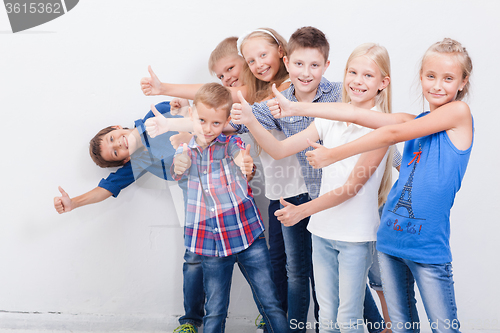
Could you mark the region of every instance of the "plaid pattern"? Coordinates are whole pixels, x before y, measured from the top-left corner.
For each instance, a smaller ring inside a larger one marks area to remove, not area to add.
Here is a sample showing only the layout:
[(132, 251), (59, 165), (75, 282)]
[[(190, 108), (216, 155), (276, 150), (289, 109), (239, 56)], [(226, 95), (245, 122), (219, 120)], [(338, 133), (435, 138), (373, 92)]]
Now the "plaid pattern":
[[(315, 118), (311, 117), (304, 117), (300, 116), (294, 117), (287, 117), (279, 119), (275, 119), (270, 112), (265, 102), (257, 103), (252, 106), (253, 112), (257, 119), (263, 127), (269, 130), (273, 129), (277, 129), (281, 131), (288, 137), (298, 133), (307, 128)], [(307, 187), (309, 194), (312, 199), (318, 197), (321, 183), (321, 169), (315, 169), (310, 166), (305, 156), (306, 152), (313, 149), (310, 147), (296, 154), (301, 167), (302, 174)], [(342, 83), (338, 82), (332, 83), (323, 77), (318, 87), (313, 103), (320, 102), (341, 102)], [(290, 101), (297, 102), (295, 95), (295, 89), (293, 84), (281, 93)], [(238, 125), (231, 123), (237, 133), (242, 133), (249, 132), (245, 125)], [(317, 141), (321, 144), (323, 142)]]
[[(184, 174), (188, 176), (188, 182), (185, 233), (185, 245), (188, 250), (199, 255), (224, 257), (238, 253), (248, 248), (264, 230), (260, 213), (255, 204), (251, 190), (245, 177), (234, 162), (234, 157), (244, 148), (244, 144), (238, 136), (226, 136), (221, 134), (207, 147), (203, 149), (197, 144), (194, 137), (189, 144), (189, 154), (192, 163), (190, 169)], [(172, 164), (171, 173), (176, 180), (182, 177), (173, 173), (174, 168)], [(176, 154), (182, 153), (182, 146), (177, 150)]]

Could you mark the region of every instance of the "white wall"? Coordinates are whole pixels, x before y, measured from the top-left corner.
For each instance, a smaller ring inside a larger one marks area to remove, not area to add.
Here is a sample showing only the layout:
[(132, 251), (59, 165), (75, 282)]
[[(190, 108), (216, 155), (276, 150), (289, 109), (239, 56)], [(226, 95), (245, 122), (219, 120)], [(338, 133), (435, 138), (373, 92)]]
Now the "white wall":
[[(313, 25), (325, 31), (331, 43), (331, 65), (326, 74), (330, 80), (341, 81), (343, 67), (350, 52), (362, 42), (377, 42), (387, 47), (391, 56), (394, 110), (417, 113), (422, 110), (416, 82), (419, 59), (428, 46), (444, 37), (456, 38), (468, 48), (474, 63), (470, 104), (475, 119), (476, 135), (469, 168), (452, 212), (452, 241), (457, 299), (460, 317), (465, 331), (475, 328), (500, 328), (498, 313), (499, 219), (495, 212), (500, 198), (497, 189), (500, 184), (496, 163), (500, 161), (497, 151), (500, 114), (494, 100), (497, 96), (500, 46), (500, 2), (495, 0), (415, 1), (384, 0), (288, 2), (254, 1), (161, 1), (83, 0), (68, 14), (46, 24), (21, 33), (11, 34), (6, 11), (0, 8), (0, 108), (3, 120), (0, 237), (0, 310), (11, 312), (60, 312), (66, 314), (134, 314), (140, 316), (170, 316), (182, 314), (182, 230), (173, 214), (173, 205), (165, 184), (153, 177), (146, 176), (114, 199), (59, 216), (54, 210), (52, 200), (59, 184), (73, 197), (94, 187), (109, 172), (95, 167), (88, 156), (88, 140), (101, 128), (111, 124), (133, 125), (133, 120), (144, 116), (150, 104), (162, 101), (163, 97), (144, 97), (139, 88), (139, 79), (147, 74), (147, 65), (151, 64), (163, 82), (196, 83), (214, 81), (207, 71), (207, 58), (220, 39), (263, 26), (273, 27), (286, 38), (300, 26)], [(233, 286), (231, 316), (252, 316), (257, 313), (245, 282), (237, 275)]]

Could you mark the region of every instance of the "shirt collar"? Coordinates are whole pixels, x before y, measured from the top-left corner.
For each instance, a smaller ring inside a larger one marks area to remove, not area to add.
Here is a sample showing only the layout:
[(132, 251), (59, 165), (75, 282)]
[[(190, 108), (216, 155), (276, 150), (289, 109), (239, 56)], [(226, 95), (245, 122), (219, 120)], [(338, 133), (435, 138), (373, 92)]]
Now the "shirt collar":
[[(227, 136), (222, 133), (217, 137), (204, 149), (208, 148), (217, 143), (218, 144), (226, 144), (229, 142), (230, 138), (230, 136)], [(190, 142), (189, 141), (188, 147), (192, 149), (197, 149), (200, 151), (202, 151), (203, 150), (200, 145), (197, 144), (196, 140), (196, 136), (193, 136), (193, 137)]]
[[(330, 93), (330, 92), (333, 88), (333, 86), (331, 82), (326, 79), (327, 78), (322, 77), (322, 78), (316, 92), (316, 94), (313, 100), (313, 102), (314, 102), (320, 99), (320, 97), (324, 94)], [(295, 96), (295, 88), (293, 84), (294, 83), (291, 83), (289, 88), (285, 91), (283, 93), (284, 96), (288, 99), (292, 101), (296, 102), (297, 100)]]

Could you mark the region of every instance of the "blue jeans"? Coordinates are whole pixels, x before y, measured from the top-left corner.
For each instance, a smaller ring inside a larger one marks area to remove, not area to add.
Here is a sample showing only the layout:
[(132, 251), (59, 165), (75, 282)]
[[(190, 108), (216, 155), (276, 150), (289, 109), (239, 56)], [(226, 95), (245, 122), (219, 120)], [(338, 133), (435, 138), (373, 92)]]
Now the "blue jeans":
[(385, 322), (380, 313), (371, 293), (370, 289), (367, 284), (366, 286), (364, 303), (363, 316), (369, 333), (378, 333), (382, 332), (385, 328)]
[(237, 263), (241, 271), (251, 288), (255, 302), (266, 324), (268, 332), (275, 333), (281, 333), (288, 332), (288, 323), (284, 312), (278, 299), (276, 287), (272, 279), (272, 271), (268, 248), (263, 234), (247, 249), (236, 254), (225, 257), (212, 257), (204, 256), (202, 262), (204, 278), (204, 285), (207, 299), (205, 306), (206, 314), (204, 318), (204, 325), (203, 332), (208, 333), (215, 333), (224, 332), (229, 303), (231, 282), (234, 264)]
[(453, 276), (451, 263), (439, 264), (423, 264), (396, 257), (379, 252), (379, 257), (384, 293), (388, 307), (389, 315), (391, 319), (393, 332), (420, 332), (420, 324), (416, 304), (414, 286), (416, 282), (433, 332), (459, 332), (460, 325), (457, 316), (457, 309), (455, 301)]
[(203, 281), (202, 256), (196, 254), (186, 250), (184, 257), (183, 272), (183, 283), (184, 303), (185, 315), (179, 318), (179, 322), (181, 325), (189, 323), (198, 327), (201, 326), (204, 315), (204, 311), (205, 295), (203, 285)]
[(312, 240), (314, 249), (313, 254), (314, 271), (318, 301), (320, 306), (320, 332), (364, 332), (363, 317), (363, 307), (365, 296), (367, 275), (372, 262), (374, 247), (374, 242), (346, 242), (326, 239), (313, 235)]
[(279, 200), (270, 200), (268, 211), (269, 221), (268, 225), (269, 241), (269, 251), (271, 263), (273, 270), (273, 280), (277, 288), (279, 299), (283, 309), (286, 313), (288, 309), (288, 286), (286, 266), (286, 261), (285, 246), (282, 231), (282, 227), (281, 223), (274, 214), (274, 212), (280, 209), (280, 204)]
[[(314, 285), (312, 262), (312, 248), (311, 235), (307, 228), (309, 221), (309, 216), (291, 227), (282, 226), (282, 231), (285, 244), (286, 260), (286, 265), (288, 280), (288, 319), (293, 332), (306, 332), (306, 326), (310, 301), (310, 283)], [(311, 200), (308, 193), (304, 193), (297, 196), (285, 199), (286, 201), (298, 206)]]

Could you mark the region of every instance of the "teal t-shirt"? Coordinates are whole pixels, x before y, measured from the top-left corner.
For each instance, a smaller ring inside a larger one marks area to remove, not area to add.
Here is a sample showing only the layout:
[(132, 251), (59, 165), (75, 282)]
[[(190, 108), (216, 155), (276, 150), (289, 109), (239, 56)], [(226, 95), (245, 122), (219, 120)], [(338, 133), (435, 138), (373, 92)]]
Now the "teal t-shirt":
[[(379, 229), (377, 235), (377, 249), (387, 254), (425, 264), (438, 264), (452, 262), (452, 257), (449, 243), (450, 233), (450, 212), (455, 196), (459, 189), (469, 161), (472, 145), (466, 150), (458, 150), (450, 140), (445, 130), (431, 135), (408, 141), (405, 144), (399, 178), (394, 185), (390, 192), (382, 215)], [(421, 113), (417, 118), (426, 116), (429, 112)]]

